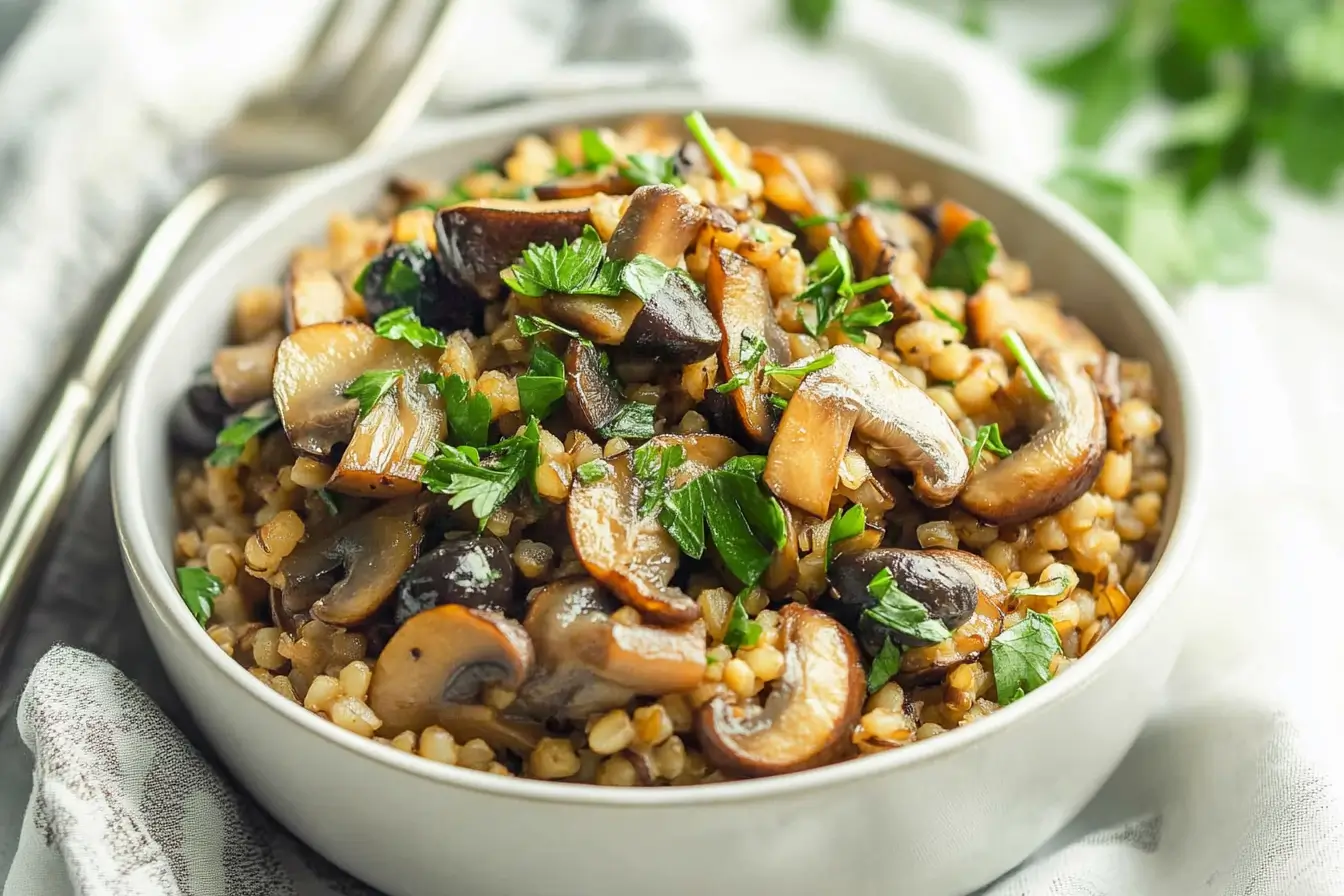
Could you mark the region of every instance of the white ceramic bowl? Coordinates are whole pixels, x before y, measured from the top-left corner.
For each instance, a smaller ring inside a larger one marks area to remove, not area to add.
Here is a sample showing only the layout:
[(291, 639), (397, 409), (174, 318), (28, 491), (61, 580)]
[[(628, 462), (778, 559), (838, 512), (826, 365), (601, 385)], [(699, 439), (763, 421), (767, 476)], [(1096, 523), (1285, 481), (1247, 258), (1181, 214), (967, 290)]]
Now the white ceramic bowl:
[(434, 764), (357, 737), (280, 698), (214, 646), (181, 603), (172, 574), (173, 509), (167, 427), (170, 406), (221, 340), (237, 290), (277, 279), (293, 246), (318, 239), (331, 212), (369, 207), (391, 171), (443, 176), (500, 154), (517, 135), (563, 123), (617, 120), (642, 111), (681, 113), (693, 99), (609, 96), (510, 111), (454, 123), (410, 146), (338, 165), (271, 203), (210, 257), (179, 293), (145, 345), (127, 386), (115, 443), (114, 493), (124, 555), (140, 612), (175, 686), (223, 761), (269, 812), (337, 865), (391, 894), (682, 894), (726, 887), (811, 896), (835, 890), (953, 896), (981, 886), (1019, 863), (1079, 810), (1118, 763), (1158, 699), (1186, 628), (1175, 588), (1191, 554), (1202, 497), (1201, 428), (1173, 316), (1156, 289), (1104, 235), (1062, 204), (1032, 189), (1006, 183), (956, 149), (904, 128), (874, 128), (864, 134), (828, 126), (811, 113), (764, 114), (711, 105), (707, 116), (753, 142), (777, 140), (825, 145), (856, 169), (888, 170), (965, 202), (992, 219), (1013, 254), (1030, 261), (1037, 282), (1051, 287), (1114, 349), (1153, 363), (1173, 465), (1161, 559), (1143, 593), (1108, 636), (1056, 681), (972, 726), (906, 748), (788, 776), (691, 788), (619, 789), (505, 778)]

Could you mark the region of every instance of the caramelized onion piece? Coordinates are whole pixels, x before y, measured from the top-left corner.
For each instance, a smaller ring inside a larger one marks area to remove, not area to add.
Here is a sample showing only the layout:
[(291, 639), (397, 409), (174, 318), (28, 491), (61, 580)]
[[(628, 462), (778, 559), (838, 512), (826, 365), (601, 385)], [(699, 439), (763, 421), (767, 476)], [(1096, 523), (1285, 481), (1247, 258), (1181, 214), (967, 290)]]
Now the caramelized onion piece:
[(779, 498), (819, 517), (826, 517), (851, 433), (895, 453), (903, 466), (915, 473), (914, 492), (926, 505), (943, 506), (953, 501), (970, 471), (961, 436), (944, 411), (925, 393), (884, 362), (850, 345), (833, 348), (834, 364), (806, 375), (788, 403), (769, 451), (764, 481)]
[(1055, 391), (1055, 402), (1046, 402), (1038, 396), (1022, 370), (1018, 370), (1005, 392), (1016, 407), (1018, 420), (1032, 431), (1031, 439), (1008, 457), (974, 471), (961, 494), (962, 506), (980, 519), (999, 526), (1024, 522), (1059, 511), (1091, 487), (1101, 468), (1106, 446), (1106, 422), (1097, 388), (1084, 368), (1081, 354), (1051, 350), (1036, 356), (1037, 363)]
[(708, 305), (718, 321), (722, 336), (718, 354), (724, 381), (743, 373), (742, 350), (743, 334), (748, 332), (765, 341), (765, 353), (742, 385), (729, 394), (748, 436), (759, 443), (768, 443), (775, 431), (774, 411), (769, 402), (769, 392), (764, 389), (760, 372), (766, 364), (787, 364), (791, 358), (787, 336), (776, 320), (766, 274), (739, 255), (726, 249), (711, 251), (706, 280)]
[(507, 288), (500, 277), (501, 272), (519, 260), (524, 250), (531, 244), (560, 245), (577, 239), (591, 219), (592, 196), (550, 201), (494, 199), (471, 200), (440, 210), (436, 219), (437, 251), (441, 269), (451, 283), (472, 290), (483, 299), (498, 298)]
[[(792, 156), (781, 150), (769, 147), (759, 147), (752, 150), (752, 167), (763, 177), (763, 195), (767, 202), (779, 209), (791, 218), (806, 218), (829, 214), (836, 209), (823, 205), (818, 195)], [(808, 245), (814, 253), (820, 253), (826, 248), (831, 237), (840, 237), (839, 227), (831, 221), (802, 228)]]
[(706, 755), (715, 766), (745, 777), (771, 775), (813, 768), (841, 758), (848, 745), (851, 729), (858, 719), (866, 693), (864, 673), (854, 641), (846, 629), (826, 614), (799, 604), (790, 604), (779, 611), (785, 659), (782, 677), (775, 682), (763, 705), (735, 703), (724, 697), (717, 697), (698, 710), (695, 727)]

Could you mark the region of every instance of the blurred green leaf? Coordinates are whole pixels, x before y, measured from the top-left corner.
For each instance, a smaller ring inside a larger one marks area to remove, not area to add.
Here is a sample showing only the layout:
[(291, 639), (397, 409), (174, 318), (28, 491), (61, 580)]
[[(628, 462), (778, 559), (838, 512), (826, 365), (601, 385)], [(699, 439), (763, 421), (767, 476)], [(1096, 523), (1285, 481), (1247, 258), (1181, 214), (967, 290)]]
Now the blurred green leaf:
[(1297, 81), (1305, 86), (1332, 89), (1344, 89), (1344, 7), (1336, 5), (1321, 15), (1301, 21), (1288, 35), (1284, 50), (1288, 69)]
[(961, 28), (972, 35), (982, 36), (988, 34), (988, 0), (962, 0)]
[(1319, 13), (1322, 6), (1320, 0), (1247, 0), (1247, 5), (1265, 44), (1273, 44), (1285, 38), (1302, 21)]
[(1228, 49), (1243, 49), (1256, 46), (1260, 40), (1260, 32), (1245, 0), (1177, 0), (1172, 13), (1176, 32), (1192, 46), (1210, 52)]
[(1194, 50), (1187, 42), (1173, 37), (1161, 47), (1155, 59), (1155, 74), (1157, 87), (1166, 98), (1176, 101), (1187, 101), (1197, 99), (1211, 92), (1215, 88), (1207, 54)]
[(1288, 99), (1279, 142), (1283, 173), (1293, 184), (1321, 195), (1332, 190), (1344, 161), (1344, 94), (1312, 89), (1300, 89)]
[(786, 0), (786, 14), (790, 24), (809, 38), (818, 39), (824, 36), (829, 28), (836, 10), (836, 0)]
[(1212, 187), (1191, 213), (1190, 226), (1199, 278), (1222, 284), (1251, 282), (1263, 278), (1265, 271), (1264, 237), (1269, 231), (1269, 219), (1243, 192), (1227, 185)]

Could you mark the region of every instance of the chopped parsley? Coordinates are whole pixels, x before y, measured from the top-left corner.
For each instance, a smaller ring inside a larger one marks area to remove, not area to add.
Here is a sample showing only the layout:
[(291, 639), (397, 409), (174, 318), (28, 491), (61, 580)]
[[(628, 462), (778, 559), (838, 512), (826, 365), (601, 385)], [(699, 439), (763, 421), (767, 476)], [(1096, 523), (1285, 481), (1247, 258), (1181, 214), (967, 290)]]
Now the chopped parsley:
[(232, 466), (237, 463), (249, 441), (262, 433), (278, 422), (279, 418), (274, 408), (268, 408), (264, 413), (254, 416), (243, 416), (217, 434), (216, 439), (216, 447), (207, 458), (207, 463), (214, 467), (223, 467)]
[(685, 122), (692, 135), (704, 151), (706, 156), (717, 171), (724, 182), (735, 188), (739, 188), (743, 185), (735, 167), (718, 141), (703, 114), (697, 110), (686, 116)]
[(864, 530), (866, 523), (866, 512), (862, 505), (856, 504), (842, 512), (838, 512), (831, 520), (828, 530), (827, 542), (824, 557), (824, 569), (828, 569), (832, 560), (835, 545), (841, 541), (860, 535)]
[(544, 345), (536, 344), (533, 349), (527, 373), (517, 377), (516, 382), (521, 410), (524, 415), (542, 420), (552, 411), (556, 403), (565, 398), (566, 380), (563, 362)]
[(533, 244), (523, 251), (520, 261), (501, 273), (501, 277), (509, 288), (522, 295), (538, 297), (551, 293), (615, 296), (622, 291), (621, 274), (622, 264), (606, 258), (605, 248), (596, 230), (590, 225), (585, 225), (581, 236), (574, 242), (557, 247), (549, 244)]
[(599, 132), (593, 129), (582, 129), (580, 133), (580, 143), (586, 166), (590, 168), (595, 168), (612, 163), (615, 159), (615, 152), (605, 141)]
[(640, 516), (651, 514), (660, 508), (666, 493), (666, 484), (669, 473), (681, 465), (685, 460), (686, 455), (683, 447), (679, 444), (663, 447), (647, 444), (634, 450), (634, 474), (643, 483), (644, 489), (639, 509)]
[(694, 287), (687, 274), (683, 269), (670, 267), (651, 255), (641, 254), (636, 256), (623, 266), (620, 275), (620, 280), (629, 291), (642, 300), (649, 301), (662, 286), (669, 276), (681, 276)]
[(781, 411), (785, 410), (788, 405), (788, 399), (782, 396), (776, 395), (771, 395), (768, 400), (772, 406)]
[(794, 217), (792, 221), (795, 227), (804, 228), (834, 223), (841, 223), (849, 219), (849, 212), (840, 212), (831, 214), (815, 214), (810, 216), (800, 217)]
[(754, 585), (770, 565), (773, 555), (785, 543), (787, 528), (781, 505), (759, 482), (759, 470), (764, 468), (765, 458), (735, 458), (719, 469), (706, 472), (665, 496), (659, 520), (687, 555), (699, 559), (704, 553), (706, 526), (715, 547), (729, 572), (745, 585)]
[(1010, 593), (1010, 597), (1015, 598), (1032, 596), (1033, 597), (1051, 597), (1060, 596), (1067, 592), (1071, 585), (1071, 580), (1065, 576), (1058, 576), (1032, 586), (1025, 586), (1013, 589)]
[(812, 305), (814, 317), (800, 316), (805, 329), (813, 336), (820, 336), (834, 321), (839, 320), (846, 333), (857, 341), (862, 341), (862, 329), (879, 325), (892, 319), (890, 306), (885, 301), (863, 306), (846, 315), (845, 309), (856, 295), (891, 283), (890, 275), (880, 275), (855, 283), (852, 260), (844, 244), (832, 235), (826, 248), (807, 267), (808, 284), (794, 300), (799, 303)]
[(1049, 616), (1029, 610), (1026, 617), (994, 638), (990, 644), (999, 703), (1006, 706), (1050, 680), (1050, 662), (1061, 649), (1061, 644), (1055, 625)]
[(765, 365), (764, 372), (766, 376), (782, 378), (803, 378), (808, 374), (828, 367), (834, 364), (835, 360), (834, 353), (826, 352), (808, 360), (788, 365), (779, 365), (769, 364)]
[(675, 162), (673, 156), (664, 156), (654, 153), (647, 152), (628, 154), (625, 164), (618, 164), (618, 173), (625, 179), (637, 186), (664, 184), (680, 186), (683, 182), (676, 172)]
[(969, 465), (973, 470), (978, 463), (983, 451), (987, 449), (1000, 457), (1007, 457), (1013, 452), (1003, 443), (998, 422), (979, 427), (975, 440), (963, 439), (971, 449), (969, 457)]
[(405, 374), (404, 370), (393, 369), (391, 370), (369, 370), (359, 375), (343, 392), (346, 397), (357, 398), (359, 405), (359, 418), (365, 417)]
[(416, 454), (415, 459), (425, 465), (421, 480), (428, 490), (449, 496), (449, 506), (456, 509), (469, 504), (471, 512), (483, 525), (494, 510), (498, 508), (524, 479), (535, 487), (532, 477), (539, 463), (539, 430), (536, 418), (529, 418), (528, 424), (512, 437), (480, 450), (470, 446), (455, 447), (441, 442), (434, 457)]
[(750, 648), (757, 644), (762, 633), (762, 626), (748, 616), (743, 601), (744, 595), (750, 592), (751, 585), (734, 597), (722, 643), (731, 649)]
[(935, 318), (954, 327), (963, 338), (967, 332), (967, 327), (965, 323), (958, 320), (942, 309), (935, 305), (929, 305), (931, 312)]
[(929, 285), (938, 288), (958, 289), (970, 296), (978, 291), (988, 278), (989, 268), (998, 251), (994, 238), (994, 230), (987, 219), (978, 218), (965, 225), (949, 245), (945, 247), (930, 275)]
[(177, 567), (176, 574), (181, 597), (193, 616), (203, 628), (207, 625), (213, 613), (215, 599), (222, 593), (223, 587), (221, 580), (201, 567)]
[(576, 331), (564, 327), (546, 318), (539, 316), (516, 315), (515, 320), (516, 327), (521, 335), (528, 338), (534, 337), (545, 331), (550, 331), (574, 338), (580, 338), (580, 334)]
[(407, 342), (417, 349), (427, 346), (443, 349), (446, 345), (445, 337), (440, 331), (423, 325), (412, 307), (407, 306), (395, 309), (380, 316), (374, 324), (374, 331), (380, 337)]
[(923, 641), (937, 643), (950, 638), (950, 632), (941, 620), (929, 617), (926, 607), (896, 587), (894, 578), (889, 569), (883, 568), (871, 579), (867, 591), (878, 602), (864, 611), (864, 615), (882, 626)]
[(1003, 340), (1037, 394), (1046, 401), (1054, 403), (1056, 396), (1053, 387), (1029, 352), (1021, 336), (1014, 329), (1007, 329), (1002, 336)]
[(752, 380), (756, 369), (767, 349), (767, 343), (761, 338), (748, 329), (743, 329), (738, 353), (743, 368), (726, 382), (715, 387), (716, 392), (727, 393), (735, 391)]
[[(884, 299), (861, 306), (842, 315), (840, 319), (840, 327), (853, 342), (863, 342), (865, 338), (865, 331), (879, 326), (890, 321), (894, 318), (889, 302)], [(872, 278), (875, 280), (884, 279), (886, 284), (890, 282), (890, 277), (885, 274), (883, 278)]]
[(618, 438), (646, 440), (654, 436), (655, 406), (637, 401), (627, 401), (610, 421), (597, 428), (597, 433), (605, 439)]
[(867, 687), (870, 694), (880, 689), (899, 671), (902, 653), (900, 647), (892, 642), (888, 636), (879, 654), (872, 661), (867, 681)]
[(446, 377), (436, 372), (426, 371), (420, 375), (419, 383), (434, 385), (444, 401), (446, 416), (453, 437), (459, 445), (482, 447), (488, 443), (488, 431), (492, 416), (492, 407), (488, 398), (479, 392), (473, 393), (469, 384), (464, 378), (456, 374)]
[(602, 480), (611, 472), (611, 465), (600, 457), (580, 465), (576, 470), (576, 474), (581, 482), (585, 484), (591, 484)]

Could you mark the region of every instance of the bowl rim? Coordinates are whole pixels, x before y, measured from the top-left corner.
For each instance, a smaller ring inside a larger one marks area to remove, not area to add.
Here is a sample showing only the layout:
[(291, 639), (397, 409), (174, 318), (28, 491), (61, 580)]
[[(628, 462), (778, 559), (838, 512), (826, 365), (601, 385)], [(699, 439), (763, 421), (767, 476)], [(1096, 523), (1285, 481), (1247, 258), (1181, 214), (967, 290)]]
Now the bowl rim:
[[(611, 807), (665, 807), (754, 801), (846, 783), (962, 752), (1076, 690), (1087, 688), (1110, 659), (1129, 645), (1166, 604), (1192, 557), (1206, 499), (1205, 422), (1188, 356), (1180, 343), (1176, 316), (1155, 285), (1109, 237), (1074, 209), (1040, 189), (1003, 177), (967, 150), (905, 123), (857, 123), (828, 111), (784, 110), (759, 103), (718, 101), (684, 91), (644, 92), (567, 98), (514, 107), (429, 125), (394, 148), (351, 158), (321, 170), (270, 199), (221, 243), (176, 291), (141, 350), (128, 377), (113, 445), (112, 488), (116, 523), (128, 574), (175, 638), (202, 652), (221, 677), (278, 715), (346, 751), (428, 781), (520, 800)], [(970, 725), (910, 748), (863, 756), (814, 769), (770, 777), (687, 787), (619, 788), (499, 776), (427, 761), (343, 730), (273, 691), (217, 647), (181, 601), (171, 573), (162, 566), (144, 507), (143, 468), (131, 449), (132, 433), (146, 424), (145, 387), (173, 328), (192, 306), (184, 297), (195, 295), (262, 235), (326, 193), (381, 169), (391, 171), (412, 156), (462, 141), (530, 132), (594, 118), (676, 113), (700, 107), (709, 116), (732, 115), (814, 127), (886, 143), (987, 184), (1061, 230), (1114, 277), (1152, 327), (1173, 372), (1178, 401), (1183, 412), (1184, 444), (1180, 498), (1163, 551), (1139, 599), (1099, 644), (1071, 666), (1069, 674)]]

